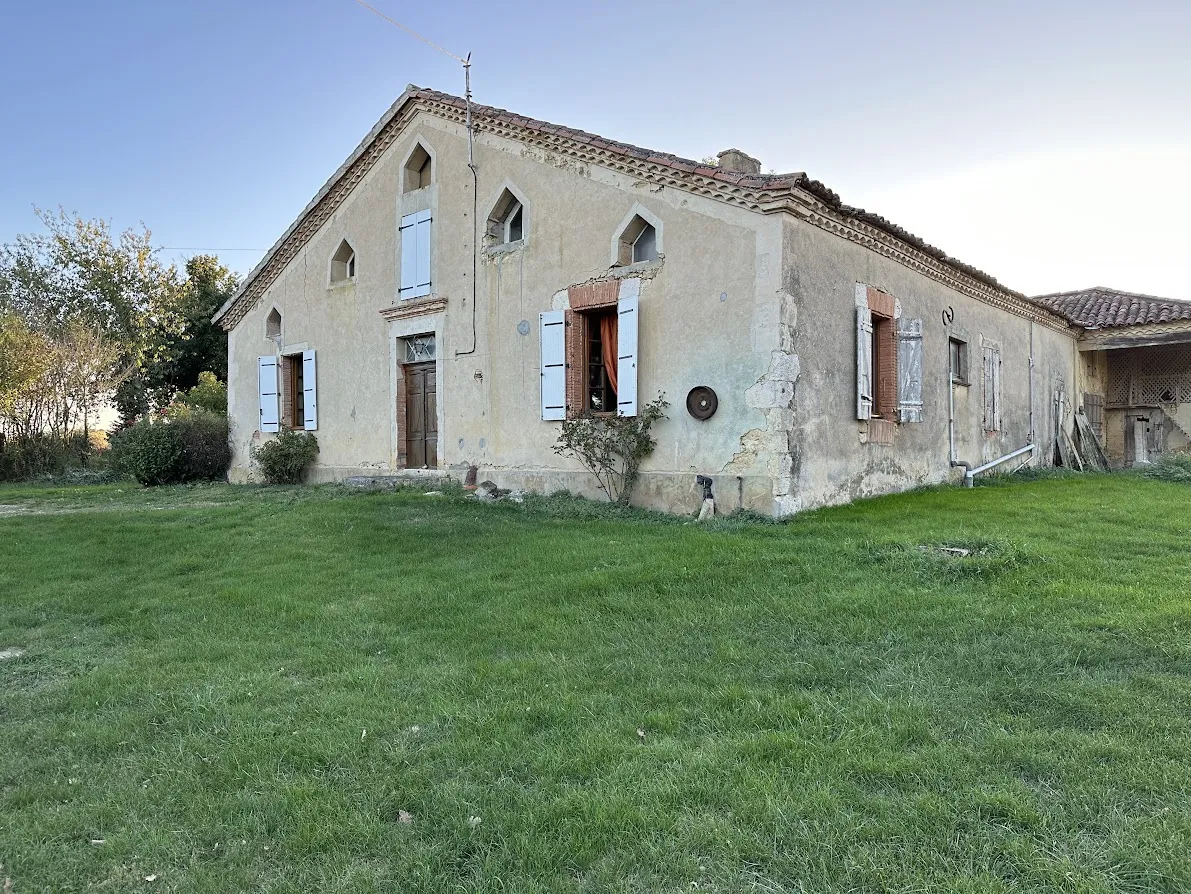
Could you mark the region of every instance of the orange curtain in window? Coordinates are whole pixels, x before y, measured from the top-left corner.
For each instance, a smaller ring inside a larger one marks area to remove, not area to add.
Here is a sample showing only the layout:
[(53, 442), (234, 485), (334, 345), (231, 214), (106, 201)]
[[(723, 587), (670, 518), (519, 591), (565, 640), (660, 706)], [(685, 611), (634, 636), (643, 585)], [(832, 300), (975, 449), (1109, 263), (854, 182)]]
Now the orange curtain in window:
[(615, 312), (600, 317), (600, 331), (603, 361), (606, 373), (613, 390), (618, 392), (618, 316)]

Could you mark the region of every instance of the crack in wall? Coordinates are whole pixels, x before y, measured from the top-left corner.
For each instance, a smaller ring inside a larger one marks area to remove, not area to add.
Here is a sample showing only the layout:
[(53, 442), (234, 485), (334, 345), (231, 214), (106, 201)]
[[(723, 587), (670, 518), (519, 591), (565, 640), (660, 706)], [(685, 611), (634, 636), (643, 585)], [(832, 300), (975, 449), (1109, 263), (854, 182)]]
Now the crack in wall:
[(796, 383), (800, 375), (800, 361), (793, 348), (797, 311), (795, 300), (788, 292), (778, 291), (779, 309), (779, 349), (770, 352), (770, 362), (766, 371), (745, 393), (746, 406), (761, 411), (765, 420), (765, 427), (748, 430), (740, 438), (740, 449), (721, 470), (720, 474), (741, 475), (747, 472), (766, 474), (773, 482), (773, 495), (777, 515), (787, 515), (800, 508), (795, 485), (798, 471), (797, 453), (794, 440)]

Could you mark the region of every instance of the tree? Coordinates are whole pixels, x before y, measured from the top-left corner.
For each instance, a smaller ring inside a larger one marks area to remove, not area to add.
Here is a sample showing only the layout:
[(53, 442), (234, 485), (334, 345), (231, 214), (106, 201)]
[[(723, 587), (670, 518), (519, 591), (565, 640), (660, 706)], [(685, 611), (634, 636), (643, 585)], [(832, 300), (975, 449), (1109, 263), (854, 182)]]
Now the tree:
[(221, 382), (227, 380), (227, 333), (211, 320), (214, 314), (235, 292), (238, 278), (214, 256), (197, 255), (185, 263), (187, 278), (180, 289), (174, 312), (180, 324), (176, 329), (165, 329), (159, 351), (162, 382), (178, 390), (187, 390), (198, 384), (200, 372), (212, 372)]
[(176, 310), (180, 285), (176, 267), (157, 262), (148, 229), (130, 229), (114, 237), (106, 220), (85, 220), (60, 210), (57, 214), (37, 211), (45, 232), (18, 236), (13, 244), (0, 248), (0, 317), (3, 321), (0, 381), (0, 432), (23, 442), (22, 451), (47, 458), (34, 464), (49, 472), (49, 456), (65, 457), (63, 449), (82, 437), (80, 454), (85, 464), (93, 415), (140, 365), (152, 359), (151, 350), (182, 324)]
[(0, 433), (15, 438), (30, 437), (48, 428), (51, 417), (52, 391), (48, 384), (48, 375), (53, 366), (54, 345), (48, 337), (34, 330), (15, 312), (0, 310)]
[(145, 360), (139, 373), (126, 381), (117, 392), (116, 402), (125, 425), (152, 409), (166, 407), (179, 393), (197, 387), (202, 373), (208, 372), (224, 383), (227, 377), (227, 333), (211, 321), (215, 313), (231, 296), (237, 287), (237, 277), (214, 256), (197, 255), (186, 263), (187, 278), (178, 287), (169, 324), (152, 333)]
[(32, 328), (49, 333), (61, 332), (69, 323), (80, 323), (97, 328), (108, 340), (120, 345), (128, 358), (139, 362), (154, 332), (178, 327), (175, 308), (179, 283), (176, 267), (157, 262), (149, 229), (129, 229), (113, 238), (109, 222), (68, 215), (60, 209), (57, 214), (36, 211), (47, 232), (21, 235), (0, 254), (0, 309), (18, 313)]

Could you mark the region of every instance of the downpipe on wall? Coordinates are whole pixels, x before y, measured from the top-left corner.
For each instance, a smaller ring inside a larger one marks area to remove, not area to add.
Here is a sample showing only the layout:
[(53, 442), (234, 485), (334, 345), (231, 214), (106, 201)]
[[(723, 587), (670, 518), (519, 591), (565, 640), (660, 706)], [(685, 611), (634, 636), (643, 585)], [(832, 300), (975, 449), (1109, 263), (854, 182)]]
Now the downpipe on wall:
[(470, 78), (470, 52), (463, 62), (465, 74), (465, 89), (466, 117), (465, 122), (468, 138), (468, 164), (473, 180), (473, 217), (471, 221), (473, 258), (472, 281), (472, 303), (471, 312), (472, 344), (470, 350), (454, 352), (456, 357), (474, 354), (477, 348), (477, 337), (476, 306), (478, 291), (478, 243), (479, 239), (478, 208), (478, 174), (474, 159), (474, 128), (472, 118)]
[(1034, 449), (1035, 445), (1031, 443), (1010, 453), (975, 468), (968, 469), (965, 474), (965, 486), (970, 488), (974, 486), (974, 480), (975, 476), (991, 469), (1026, 453), (1032, 453)]
[(1034, 377), (1035, 367), (1034, 322), (1030, 322), (1030, 347), (1028, 376), (1029, 408), (1028, 412), (1029, 426), (1026, 445), (1010, 453), (974, 468), (969, 463), (958, 459), (955, 434), (955, 384), (950, 367), (950, 354), (948, 360), (949, 404), (949, 417), (948, 422), (949, 432), (950, 466), (964, 468), (964, 483), (966, 487), (974, 487), (975, 476), (998, 466), (1003, 463), (1029, 452), (1031, 461), (1035, 460), (1034, 401)]

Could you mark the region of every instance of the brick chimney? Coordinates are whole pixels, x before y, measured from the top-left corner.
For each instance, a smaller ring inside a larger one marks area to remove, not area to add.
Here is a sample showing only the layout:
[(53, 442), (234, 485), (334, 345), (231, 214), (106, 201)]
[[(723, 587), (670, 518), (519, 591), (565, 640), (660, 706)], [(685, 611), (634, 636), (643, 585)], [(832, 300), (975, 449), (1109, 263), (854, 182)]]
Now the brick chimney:
[(737, 149), (727, 149), (717, 154), (719, 168), (724, 171), (753, 175), (761, 174), (761, 161)]

